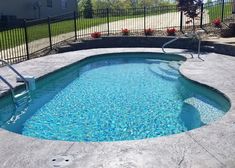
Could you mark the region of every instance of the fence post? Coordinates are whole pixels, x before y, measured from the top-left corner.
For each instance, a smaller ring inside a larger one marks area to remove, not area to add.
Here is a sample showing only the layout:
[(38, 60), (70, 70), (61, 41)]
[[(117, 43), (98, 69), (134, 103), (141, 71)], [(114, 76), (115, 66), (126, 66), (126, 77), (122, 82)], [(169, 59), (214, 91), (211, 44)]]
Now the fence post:
[(203, 28), (202, 24), (203, 26), (203, 14), (204, 10), (203, 12), (204, 8), (204, 3), (202, 3), (201, 6), (201, 10), (200, 23), (200, 28)]
[(180, 30), (182, 33), (183, 29), (183, 11), (180, 11)]
[(110, 27), (109, 22), (110, 22), (109, 19), (109, 8), (107, 8), (106, 11), (107, 18), (107, 22), (108, 36), (109, 36), (110, 32), (110, 28), (109, 25)]
[(224, 0), (222, 0), (222, 6), (221, 19), (222, 23), (224, 20), (224, 7), (225, 3)]
[(77, 24), (76, 20), (77, 18), (77, 14), (75, 10), (74, 12), (74, 26), (75, 36), (75, 40), (76, 42), (78, 38), (77, 37)]
[(26, 48), (27, 60), (31, 59), (29, 57), (29, 52), (28, 39), (27, 27), (27, 23), (25, 19), (24, 22), (24, 28), (25, 40)]
[(144, 6), (144, 32), (146, 29), (146, 6)]
[(51, 24), (50, 17), (48, 17), (48, 30), (49, 38), (50, 48), (52, 51), (52, 42), (51, 29)]

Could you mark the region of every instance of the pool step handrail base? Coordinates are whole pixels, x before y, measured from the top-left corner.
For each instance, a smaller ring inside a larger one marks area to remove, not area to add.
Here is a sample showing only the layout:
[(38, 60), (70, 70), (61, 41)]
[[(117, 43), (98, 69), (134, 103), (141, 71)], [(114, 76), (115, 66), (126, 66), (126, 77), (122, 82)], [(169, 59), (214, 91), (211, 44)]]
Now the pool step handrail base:
[[(201, 61), (205, 61), (200, 57), (201, 53), (201, 40), (200, 33), (203, 33), (200, 31), (199, 30), (197, 34), (197, 32), (186, 33), (179, 36), (177, 36), (171, 40), (167, 42), (162, 45), (162, 49), (163, 53), (167, 54), (166, 50), (165, 52), (165, 47), (170, 44), (176, 41), (182, 37), (192, 38), (192, 39), (196, 38), (198, 41), (198, 46), (197, 55), (198, 59), (203, 60)], [(188, 53), (191, 55), (191, 58), (195, 58), (194, 57), (192, 53)], [(179, 55), (181, 53), (181, 54), (186, 52), (180, 52), (179, 51)], [(175, 53), (167, 53), (170, 54), (177, 54)]]
[[(0, 59), (0, 62), (5, 65), (15, 73), (18, 77), (19, 78), (22, 80), (25, 86), (25, 90), (24, 90), (21, 92), (17, 94), (15, 92), (14, 88), (5, 78), (0, 75), (0, 80), (2, 80), (9, 88), (11, 92), (12, 99), (15, 106), (16, 110), (22, 106), (24, 106), (28, 104), (31, 100), (30, 90), (29, 88), (29, 84), (27, 80), (25, 79), (23, 75), (22, 75), (14, 68), (9, 63), (2, 59)], [(28, 101), (21, 101), (24, 100), (23, 99)]]

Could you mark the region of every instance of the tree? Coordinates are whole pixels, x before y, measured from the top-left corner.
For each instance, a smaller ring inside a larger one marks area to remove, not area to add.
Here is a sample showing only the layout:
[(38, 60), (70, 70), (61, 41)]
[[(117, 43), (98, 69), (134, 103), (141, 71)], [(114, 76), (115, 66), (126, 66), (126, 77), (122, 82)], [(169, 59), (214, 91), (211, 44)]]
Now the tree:
[(93, 6), (93, 10), (101, 9), (105, 9), (110, 7), (108, 1), (106, 0), (93, 0), (92, 2)]
[(235, 0), (233, 0), (233, 4), (232, 13), (235, 14)]
[(84, 18), (93, 18), (93, 9), (91, 0), (86, 0), (83, 7), (84, 11), (84, 12), (83, 15), (84, 13)]
[(147, 8), (150, 7), (155, 7), (159, 6), (160, 0), (139, 0), (139, 6), (140, 8), (147, 7)]
[(177, 0), (177, 5), (180, 11), (183, 11), (186, 16), (190, 18), (193, 23), (193, 31), (195, 31), (195, 18), (200, 14), (200, 10), (199, 10), (203, 2), (201, 1), (203, 0)]
[(212, 0), (207, 0), (206, 4), (208, 4), (212, 3)]

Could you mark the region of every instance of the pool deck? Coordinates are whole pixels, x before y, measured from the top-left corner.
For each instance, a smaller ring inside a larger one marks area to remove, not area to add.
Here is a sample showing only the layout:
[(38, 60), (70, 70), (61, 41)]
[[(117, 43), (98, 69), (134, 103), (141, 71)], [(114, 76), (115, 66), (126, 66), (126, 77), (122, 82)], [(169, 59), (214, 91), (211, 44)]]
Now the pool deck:
[[(235, 168), (235, 108), (234, 104), (235, 100), (235, 57), (212, 53), (207, 53), (202, 55), (203, 61), (196, 58), (187, 60), (180, 68), (182, 74), (191, 79), (207, 85), (211, 86), (225, 94), (231, 100), (231, 108), (225, 116), (209, 125), (187, 132), (169, 136), (140, 140), (129, 141), (93, 143), (87, 143), (56, 141), (42, 140), (23, 136), (0, 129), (0, 167), (5, 168), (44, 168), (57, 167), (80, 168), (176, 168), (190, 168), (220, 168), (224, 167)], [(31, 60), (14, 65), (19, 71), (25, 75), (33, 75), (38, 78), (70, 64), (78, 61), (89, 56), (105, 53), (132, 52), (161, 52), (161, 49), (153, 48), (112, 48), (110, 49), (92, 49), (47, 56)], [(6, 67), (0, 68), (0, 74), (5, 74), (8, 80), (12, 82), (16, 86), (14, 74), (10, 74)], [(0, 85), (2, 93), (7, 89), (4, 85)], [(176, 49), (168, 49), (168, 51), (175, 52), (183, 51)], [(51, 160), (58, 159), (55, 161)]]

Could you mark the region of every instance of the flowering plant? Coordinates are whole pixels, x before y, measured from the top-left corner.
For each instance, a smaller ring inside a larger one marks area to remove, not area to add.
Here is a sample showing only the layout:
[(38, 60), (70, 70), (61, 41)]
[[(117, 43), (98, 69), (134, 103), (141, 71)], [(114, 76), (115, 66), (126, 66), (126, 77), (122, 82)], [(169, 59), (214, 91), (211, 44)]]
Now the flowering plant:
[(130, 32), (127, 28), (123, 29), (122, 30), (122, 34), (125, 35), (129, 35), (129, 31)]
[(94, 38), (100, 38), (101, 36), (101, 32), (93, 32), (92, 34), (91, 32), (91, 37)]
[(176, 30), (175, 28), (167, 28), (167, 35), (170, 36), (175, 36)]
[(216, 18), (215, 20), (213, 20), (212, 24), (213, 23), (215, 27), (221, 27), (221, 22), (220, 18)]
[(153, 35), (154, 31), (153, 29), (149, 28), (144, 30), (145, 35)]
[(193, 27), (193, 31), (194, 33), (196, 28), (195, 25), (195, 19), (198, 18), (201, 13), (200, 7), (201, 8), (203, 4), (203, 0), (176, 0), (178, 9), (179, 9), (179, 11), (183, 12), (184, 15), (189, 19), (191, 19), (187, 21), (186, 24), (188, 24), (192, 22)]

